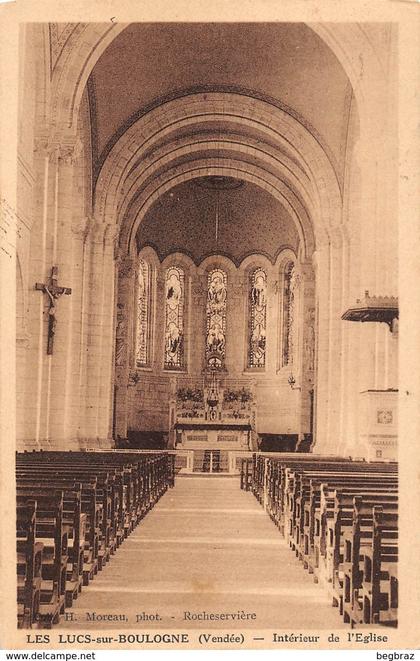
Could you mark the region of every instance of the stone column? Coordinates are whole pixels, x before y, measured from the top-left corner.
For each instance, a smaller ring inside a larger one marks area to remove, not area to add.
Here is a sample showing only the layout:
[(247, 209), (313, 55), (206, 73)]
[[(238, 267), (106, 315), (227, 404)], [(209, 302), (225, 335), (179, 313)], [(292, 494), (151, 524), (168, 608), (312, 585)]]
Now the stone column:
[[(113, 245), (107, 245), (106, 238), (108, 226), (95, 220), (92, 224), (88, 239), (88, 244), (85, 261), (89, 263), (88, 284), (84, 316), (87, 336), (86, 341), (87, 358), (85, 364), (86, 373), (85, 414), (85, 427), (83, 436), (83, 444), (90, 447), (106, 444), (109, 439), (109, 410), (111, 398), (109, 391), (111, 386), (112, 364), (112, 334), (114, 290), (113, 283), (114, 276)], [(104, 351), (104, 342), (107, 347)]]
[(247, 340), (248, 332), (248, 321), (247, 296), (248, 284), (246, 274), (239, 272), (235, 273), (231, 272), (228, 277), (227, 303), (226, 326), (226, 368), (230, 376), (236, 374), (237, 378), (246, 369), (248, 357), (247, 354), (248, 344)]
[(337, 452), (339, 442), (341, 390), (342, 383), (341, 378), (341, 338), (343, 320), (341, 320), (342, 308), (342, 239), (341, 228), (331, 230), (329, 257), (329, 335), (328, 358), (328, 422), (326, 432), (326, 440), (328, 451)]
[[(59, 269), (59, 285), (78, 289), (78, 282), (73, 283), (73, 276), (81, 272), (74, 263), (74, 249), (72, 231), (72, 222), (73, 208), (72, 204), (74, 167), (79, 148), (75, 141), (63, 141), (51, 147), (51, 157), (53, 173), (53, 185), (50, 198), (49, 212), (50, 218), (49, 231), (51, 265), (57, 265)], [(75, 298), (64, 296), (59, 300), (57, 315), (57, 328), (54, 341), (54, 353), (50, 358), (48, 369), (48, 390), (49, 398), (48, 435), (52, 446), (67, 449), (75, 445), (75, 430), (71, 429), (72, 363), (72, 350), (74, 326), (72, 322), (74, 313), (77, 309), (77, 294)]]
[(86, 389), (87, 376), (86, 361), (89, 349), (87, 345), (87, 327), (86, 318), (88, 306), (89, 284), (89, 262), (87, 258), (87, 238), (92, 222), (91, 216), (73, 220), (72, 229), (72, 244), (73, 264), (72, 287), (72, 310), (71, 361), (70, 371), (71, 385), (71, 398), (69, 416), (69, 425), (74, 444), (79, 445), (80, 441), (85, 435)]
[(131, 321), (133, 317), (135, 270), (133, 257), (123, 256), (119, 259), (118, 268), (118, 288), (117, 301), (116, 324), (115, 367), (115, 384), (116, 388), (115, 407), (115, 435), (125, 439), (127, 433), (129, 405), (128, 389), (130, 366), (130, 348), (132, 341), (132, 325)]
[(55, 142), (40, 139), (36, 141), (35, 168), (37, 174), (34, 204), (36, 213), (31, 235), (29, 280), (29, 322), (32, 335), (27, 364), (27, 384), (26, 399), (28, 403), (27, 436), (38, 447), (52, 447), (68, 448), (74, 439), (74, 431), (71, 427), (71, 410), (72, 380), (71, 376), (73, 303), (70, 296), (63, 296), (57, 301), (57, 323), (54, 341), (54, 352), (51, 356), (46, 353), (49, 303), (44, 293), (34, 290), (35, 282), (49, 282), (52, 265), (59, 268), (58, 284), (73, 288), (74, 259), (72, 237), (72, 201), (74, 164), (81, 147), (73, 135)]
[(191, 299), (192, 303), (191, 312), (191, 340), (189, 353), (191, 366), (189, 371), (201, 379), (203, 369), (205, 366), (205, 348), (206, 326), (206, 311), (207, 289), (207, 282), (206, 275), (201, 273), (197, 270), (194, 276)]
[(114, 354), (115, 335), (114, 331), (115, 327), (115, 265), (114, 256), (115, 240), (117, 229), (116, 225), (107, 225), (104, 232), (103, 251), (103, 259), (102, 302), (102, 327), (100, 347), (100, 379), (97, 432), (100, 444), (105, 448), (113, 444), (112, 433), (112, 418), (111, 414), (113, 406), (113, 386), (114, 366), (113, 362)]
[(328, 399), (329, 391), (328, 383), (329, 377), (329, 335), (330, 331), (329, 324), (329, 286), (330, 270), (329, 247), (326, 242), (319, 246), (314, 254), (314, 265), (316, 276), (316, 328), (317, 344), (315, 374), (315, 398), (314, 402), (316, 414), (315, 445), (314, 452), (319, 453), (325, 452), (327, 447), (326, 432), (328, 425), (328, 409), (329, 403)]
[(278, 274), (266, 269), (267, 273), (267, 294), (266, 317), (266, 357), (265, 374), (273, 379), (277, 379), (278, 369), (281, 364), (279, 360), (279, 338), (281, 333), (279, 321), (281, 317), (280, 313), (279, 294), (278, 290), (279, 286)]
[(302, 348), (300, 366), (300, 373), (298, 382), (301, 387), (300, 398), (300, 415), (299, 434), (300, 438), (310, 433), (311, 425), (311, 392), (314, 387), (315, 343), (315, 281), (313, 268), (311, 263), (307, 262), (299, 265), (301, 276), (301, 288), (300, 295), (301, 299), (300, 310), (300, 314), (302, 337)]
[(47, 385), (46, 375), (50, 358), (46, 354), (46, 339), (44, 333), (44, 310), (45, 304), (44, 297), (39, 291), (35, 291), (35, 282), (45, 282), (50, 273), (51, 263), (47, 255), (47, 244), (48, 206), (49, 191), (52, 185), (51, 177), (50, 158), (47, 139), (37, 139), (35, 143), (34, 160), (35, 183), (33, 204), (34, 208), (34, 219), (30, 239), (29, 267), (28, 272), (28, 326), (31, 336), (26, 358), (25, 389), (25, 405), (26, 411), (24, 436), (23, 440), (27, 447), (40, 448), (42, 441), (46, 442), (48, 436), (47, 425), (46, 389)]
[(71, 370), (72, 394), (70, 408), (70, 426), (76, 443), (80, 446), (80, 441), (86, 437), (87, 384), (88, 377), (87, 362), (89, 353), (88, 340), (88, 322), (90, 279), (90, 262), (89, 235), (93, 222), (92, 216), (74, 218), (72, 226), (73, 265), (72, 288), (72, 312)]
[[(351, 365), (352, 357), (350, 348), (352, 324), (341, 320), (341, 337), (340, 370), (341, 387), (340, 394), (340, 408), (339, 429), (337, 443), (337, 452), (344, 455), (349, 432), (349, 418), (354, 417), (356, 409), (354, 405), (355, 398), (352, 392), (351, 376), (352, 370)], [(342, 253), (342, 313), (346, 309), (346, 305), (349, 298), (349, 280), (350, 276), (349, 259), (350, 252), (349, 239), (347, 233), (343, 230)]]

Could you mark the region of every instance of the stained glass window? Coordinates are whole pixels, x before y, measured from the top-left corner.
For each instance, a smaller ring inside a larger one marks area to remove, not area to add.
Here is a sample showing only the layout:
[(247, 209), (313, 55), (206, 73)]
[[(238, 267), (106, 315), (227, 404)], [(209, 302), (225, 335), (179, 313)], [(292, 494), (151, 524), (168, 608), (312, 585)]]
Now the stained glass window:
[(248, 367), (253, 368), (264, 368), (266, 360), (266, 319), (267, 297), (267, 273), (262, 269), (258, 268), (251, 274), (250, 281), (250, 306), (248, 354)]
[(183, 334), (184, 324), (184, 274), (183, 270), (177, 267), (171, 267), (166, 271), (165, 284), (165, 354), (164, 365), (166, 369), (181, 369), (184, 365), (184, 338)]
[(150, 306), (151, 284), (151, 272), (150, 265), (142, 259), (138, 263), (136, 303), (137, 307), (135, 337), (135, 358), (137, 367), (147, 366), (149, 362), (150, 348)]
[(227, 277), (225, 272), (219, 269), (213, 269), (208, 276), (208, 290), (206, 312), (206, 366), (213, 369), (223, 369), (225, 362), (226, 330), (226, 311), (227, 289)]
[(285, 268), (283, 276), (283, 310), (282, 349), (282, 366), (287, 366), (293, 362), (293, 327), (294, 305), (294, 294), (292, 285), (292, 281), (294, 272), (294, 262), (289, 262)]

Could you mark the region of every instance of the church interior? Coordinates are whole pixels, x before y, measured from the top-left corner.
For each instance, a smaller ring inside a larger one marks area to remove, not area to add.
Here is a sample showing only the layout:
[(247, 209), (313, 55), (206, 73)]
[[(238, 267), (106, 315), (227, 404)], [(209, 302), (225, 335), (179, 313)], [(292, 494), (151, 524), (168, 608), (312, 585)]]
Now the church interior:
[(201, 619), (199, 613), (250, 615), (246, 621), (230, 619), (231, 628), (396, 626), (398, 595), (398, 288), (396, 36), (392, 23), (110, 23), (28, 23), (21, 26), (16, 214), (19, 220), (16, 267), (16, 450), (18, 581), (19, 627), (103, 628), (118, 625), (128, 629), (220, 627), (220, 617)]

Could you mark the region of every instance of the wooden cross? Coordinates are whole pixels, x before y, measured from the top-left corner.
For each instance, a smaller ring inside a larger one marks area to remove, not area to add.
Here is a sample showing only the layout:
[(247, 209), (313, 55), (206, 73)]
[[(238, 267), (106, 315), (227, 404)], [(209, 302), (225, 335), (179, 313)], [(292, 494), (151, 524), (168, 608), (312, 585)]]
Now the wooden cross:
[(56, 304), (59, 297), (64, 294), (69, 295), (72, 293), (71, 288), (64, 287), (57, 285), (58, 277), (58, 266), (53, 266), (51, 270), (51, 275), (49, 284), (39, 283), (35, 283), (35, 289), (44, 292), (49, 298), (48, 336), (47, 345), (47, 355), (53, 354), (53, 350), (54, 338), (57, 320), (55, 315), (56, 309)]

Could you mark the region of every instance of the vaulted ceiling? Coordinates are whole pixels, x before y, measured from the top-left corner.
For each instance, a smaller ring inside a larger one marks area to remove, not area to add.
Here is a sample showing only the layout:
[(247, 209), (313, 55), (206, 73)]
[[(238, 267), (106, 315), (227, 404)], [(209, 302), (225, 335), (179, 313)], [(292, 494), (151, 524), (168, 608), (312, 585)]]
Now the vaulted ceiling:
[(223, 254), (229, 257), (238, 265), (248, 255), (254, 253), (263, 254), (274, 263), (280, 249), (288, 247), (297, 252), (298, 244), (298, 235), (292, 219), (282, 205), (271, 195), (254, 184), (227, 177), (204, 177), (185, 182), (164, 193), (149, 210), (141, 224), (137, 233), (137, 242), (139, 249), (147, 245), (153, 246), (161, 260), (173, 252), (183, 252), (188, 255), (198, 264), (206, 257), (212, 254)]
[(163, 102), (199, 90), (220, 91), (233, 91), (263, 99), (286, 110), (307, 127), (327, 152), (339, 180), (343, 178), (344, 160), (351, 99), (351, 87), (347, 77), (337, 59), (324, 43), (309, 27), (302, 23), (247, 23), (176, 24), (167, 23), (155, 24), (137, 23), (128, 25), (110, 45), (98, 61), (90, 77), (88, 85), (91, 117), (94, 179), (98, 175), (101, 165), (115, 142), (136, 119)]
[[(311, 28), (302, 23), (210, 23), (165, 23), (155, 24), (128, 24), (105, 50), (93, 69), (87, 85), (91, 129), (93, 183), (98, 182), (97, 190), (106, 191), (107, 181), (120, 182), (115, 212), (128, 220), (122, 223), (127, 236), (136, 236), (138, 248), (151, 244), (162, 259), (171, 252), (184, 251), (198, 264), (206, 256), (217, 252), (229, 256), (238, 264), (249, 254), (262, 253), (274, 262), (281, 248), (289, 247), (297, 252), (302, 245), (304, 254), (313, 244), (313, 230), (307, 204), (318, 205), (314, 171), (325, 187), (319, 159), (325, 159), (339, 189), (343, 186), (348, 129), (352, 110), (352, 89), (345, 72), (333, 53)], [(215, 168), (235, 185), (213, 187)], [(162, 193), (144, 212), (137, 211), (158, 188)], [(305, 234), (295, 228), (302, 222), (306, 223)], [(125, 148), (128, 159), (119, 165)], [(216, 239), (215, 224), (216, 214), (219, 224)]]

